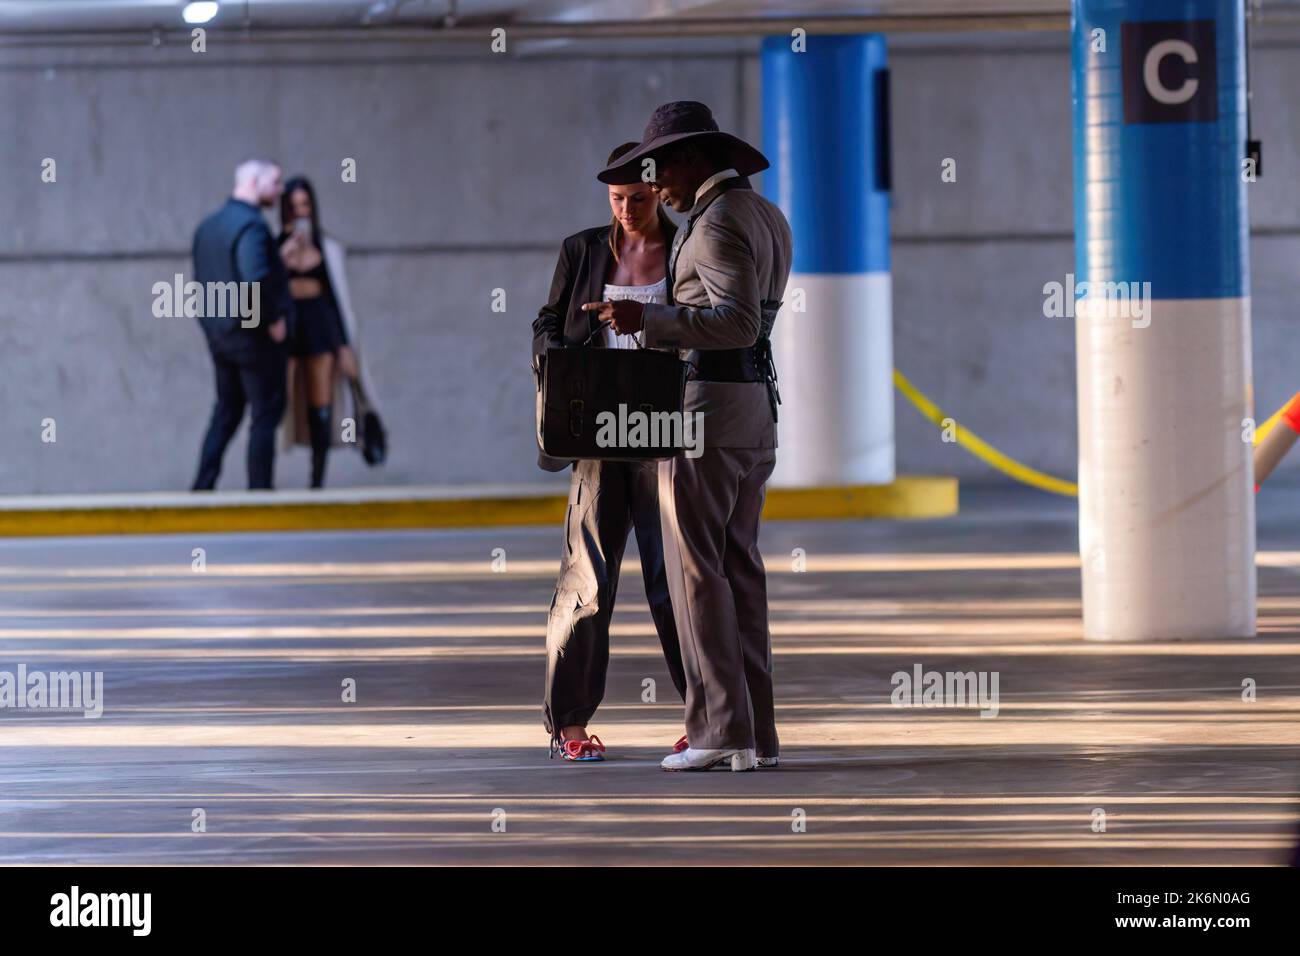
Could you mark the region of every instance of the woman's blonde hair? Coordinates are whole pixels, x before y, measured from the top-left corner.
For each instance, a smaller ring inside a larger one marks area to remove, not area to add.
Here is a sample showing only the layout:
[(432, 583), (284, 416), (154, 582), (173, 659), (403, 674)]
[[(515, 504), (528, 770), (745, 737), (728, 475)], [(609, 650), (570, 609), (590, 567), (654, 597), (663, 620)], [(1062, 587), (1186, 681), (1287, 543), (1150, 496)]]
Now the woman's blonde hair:
[[(623, 228), (617, 217), (612, 215), (609, 242), (611, 252), (616, 263), (620, 261), (619, 253), (623, 232)], [(638, 146), (638, 142), (628, 142), (616, 147), (610, 154), (605, 166), (612, 165), (615, 161)], [(657, 213), (660, 225), (666, 231), (673, 227), (673, 223), (660, 202), (657, 207)]]

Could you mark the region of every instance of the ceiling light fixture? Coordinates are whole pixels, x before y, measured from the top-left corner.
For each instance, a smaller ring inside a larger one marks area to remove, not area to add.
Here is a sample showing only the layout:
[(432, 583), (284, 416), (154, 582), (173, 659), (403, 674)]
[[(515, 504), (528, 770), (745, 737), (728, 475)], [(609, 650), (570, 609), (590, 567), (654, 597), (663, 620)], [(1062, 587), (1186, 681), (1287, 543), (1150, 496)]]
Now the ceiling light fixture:
[(203, 24), (212, 20), (218, 12), (219, 4), (216, 0), (205, 0), (205, 2), (188, 2), (183, 9), (182, 14), (184, 21), (189, 24)]

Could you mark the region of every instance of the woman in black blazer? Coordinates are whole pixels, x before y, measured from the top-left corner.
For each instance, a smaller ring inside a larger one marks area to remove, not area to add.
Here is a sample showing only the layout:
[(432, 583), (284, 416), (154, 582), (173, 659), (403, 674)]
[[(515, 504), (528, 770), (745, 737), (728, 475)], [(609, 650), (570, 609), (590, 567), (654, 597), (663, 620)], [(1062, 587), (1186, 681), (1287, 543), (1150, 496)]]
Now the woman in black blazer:
[[(563, 461), (539, 454), (539, 466), (553, 472), (573, 464), (561, 567), (552, 603), (548, 626), (544, 722), (551, 737), (552, 752), (577, 761), (601, 761), (605, 746), (585, 729), (603, 697), (609, 656), (609, 629), (628, 532), (635, 529), (648, 601), (673, 684), (684, 700), (685, 682), (681, 654), (666, 582), (657, 491), (657, 462)], [(607, 187), (613, 216), (611, 224), (582, 231), (564, 239), (548, 299), (533, 324), (533, 355), (544, 356), (548, 348), (583, 347), (638, 347), (632, 336), (619, 336), (581, 308), (584, 303), (630, 298), (645, 302), (666, 302), (669, 288), (668, 263), (676, 228), (648, 183)], [(629, 142), (612, 152), (607, 165), (637, 145)]]

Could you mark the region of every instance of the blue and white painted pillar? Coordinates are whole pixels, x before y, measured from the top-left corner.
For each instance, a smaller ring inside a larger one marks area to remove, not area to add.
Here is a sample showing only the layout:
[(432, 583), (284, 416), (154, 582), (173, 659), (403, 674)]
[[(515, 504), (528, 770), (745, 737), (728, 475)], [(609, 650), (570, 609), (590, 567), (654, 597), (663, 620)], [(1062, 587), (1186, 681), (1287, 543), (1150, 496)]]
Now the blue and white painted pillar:
[(764, 193), (781, 207), (792, 225), (794, 261), (782, 311), (772, 337), (783, 402), (780, 411), (778, 461), (774, 484), (804, 487), (891, 483), (895, 476), (892, 329), (889, 222), (888, 78), (884, 37), (879, 35), (806, 36), (806, 51), (797, 51), (790, 35), (765, 38), (762, 51), (764, 151), (772, 164), (763, 179)]
[(1255, 632), (1255, 532), (1251, 448), (1243, 421), (1252, 415), (1246, 187), (1242, 169), (1246, 137), (1243, 3), (1239, 0), (1074, 0), (1072, 29), (1077, 283), (1089, 283), (1076, 302), (1080, 527), (1085, 635), (1091, 640), (1146, 641), (1252, 636)]

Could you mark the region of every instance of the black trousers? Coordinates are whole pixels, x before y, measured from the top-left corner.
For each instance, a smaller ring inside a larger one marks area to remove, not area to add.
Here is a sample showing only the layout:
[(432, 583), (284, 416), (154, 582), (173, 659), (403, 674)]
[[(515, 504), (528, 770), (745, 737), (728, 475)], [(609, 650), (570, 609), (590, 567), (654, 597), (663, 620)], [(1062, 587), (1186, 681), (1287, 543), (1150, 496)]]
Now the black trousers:
[(286, 399), (286, 355), (283, 349), (267, 350), (248, 357), (229, 357), (213, 352), (216, 387), (216, 400), (202, 448), (198, 471), (193, 490), (212, 490), (220, 474), (224, 453), (242, 418), (246, 406), (251, 407), (247, 454), (248, 484), (249, 489), (271, 489), (273, 482), (275, 432), (284, 414)]
[(630, 529), (635, 530), (647, 597), (670, 676), (679, 696), (685, 699), (686, 681), (666, 576), (658, 496), (658, 462), (618, 462), (580, 461), (574, 466), (566, 522), (566, 534), (560, 572), (548, 620), (546, 680), (543, 719), (554, 740), (563, 726), (587, 725), (603, 698), (609, 657), (609, 629), (618, 587), (620, 567)]

